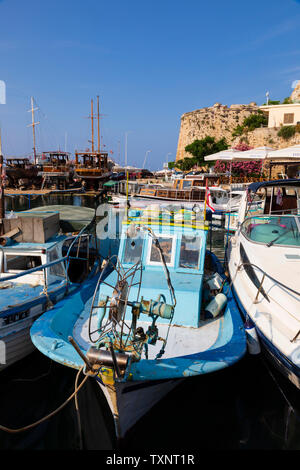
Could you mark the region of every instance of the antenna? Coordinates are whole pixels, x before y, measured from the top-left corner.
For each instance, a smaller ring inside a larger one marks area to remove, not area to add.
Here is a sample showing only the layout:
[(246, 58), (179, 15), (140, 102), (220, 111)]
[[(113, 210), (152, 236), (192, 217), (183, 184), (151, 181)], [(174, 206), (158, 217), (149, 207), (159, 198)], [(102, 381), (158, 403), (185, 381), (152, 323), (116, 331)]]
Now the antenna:
[(32, 96), (31, 99), (31, 109), (27, 111), (32, 113), (32, 123), (26, 127), (32, 127), (33, 131), (33, 142), (34, 160), (34, 164), (36, 164), (36, 149), (35, 132), (35, 126), (39, 124), (41, 122), (35, 122), (34, 119), (34, 111), (38, 110), (40, 108), (33, 108), (34, 100)]
[(269, 102), (269, 91), (266, 92), (267, 102), (267, 106)]

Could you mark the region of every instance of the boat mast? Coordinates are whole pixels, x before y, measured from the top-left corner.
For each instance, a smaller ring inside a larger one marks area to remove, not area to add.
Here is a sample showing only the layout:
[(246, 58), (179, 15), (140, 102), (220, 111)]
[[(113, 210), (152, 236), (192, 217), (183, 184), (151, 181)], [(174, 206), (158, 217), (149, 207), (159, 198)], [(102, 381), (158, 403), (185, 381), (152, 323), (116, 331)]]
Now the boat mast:
[(99, 104), (99, 96), (97, 96), (97, 111), (98, 127), (98, 153), (100, 153), (100, 121)]
[(32, 96), (31, 99), (31, 109), (27, 111), (32, 113), (32, 123), (26, 127), (32, 127), (33, 131), (33, 144), (34, 160), (34, 164), (36, 164), (36, 148), (35, 131), (35, 126), (39, 124), (39, 122), (35, 122), (34, 119), (34, 111), (38, 110), (38, 108), (33, 108), (34, 100)]
[(94, 152), (94, 128), (93, 121), (94, 117), (93, 112), (93, 100), (91, 100), (91, 118), (92, 134), (92, 142), (91, 140), (92, 146), (92, 152)]

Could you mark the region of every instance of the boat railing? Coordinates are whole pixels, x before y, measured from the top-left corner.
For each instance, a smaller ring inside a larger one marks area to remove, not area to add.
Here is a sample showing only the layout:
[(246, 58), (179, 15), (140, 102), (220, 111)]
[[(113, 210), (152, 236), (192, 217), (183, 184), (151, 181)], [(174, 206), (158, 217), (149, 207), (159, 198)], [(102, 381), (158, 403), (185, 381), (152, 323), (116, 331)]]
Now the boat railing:
[[(263, 289), (263, 284), (266, 278), (270, 279), (273, 282), (277, 285), (287, 290), (291, 293), (300, 297), (300, 292), (297, 291), (288, 286), (280, 281), (279, 281), (269, 274), (264, 270), (258, 266), (252, 263), (248, 262), (241, 262), (239, 265), (238, 270), (239, 270), (243, 267), (249, 267), (254, 268), (260, 271), (263, 275), (261, 280), (258, 286), (257, 285), (257, 290), (255, 298), (253, 302), (253, 304), (255, 304), (259, 303), (258, 296), (259, 298), (259, 294)], [(292, 342), (296, 340), (300, 333), (300, 329), (295, 336), (290, 341)]]

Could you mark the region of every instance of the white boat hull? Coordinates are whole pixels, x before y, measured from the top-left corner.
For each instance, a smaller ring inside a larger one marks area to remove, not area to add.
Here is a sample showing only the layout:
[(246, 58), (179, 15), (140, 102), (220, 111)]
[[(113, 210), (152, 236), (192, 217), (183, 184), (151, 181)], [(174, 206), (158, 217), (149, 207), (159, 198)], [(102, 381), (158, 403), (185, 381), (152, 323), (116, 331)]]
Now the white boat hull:
[(141, 381), (129, 383), (116, 383), (117, 411), (114, 405), (112, 397), (107, 386), (98, 383), (105, 396), (115, 421), (116, 433), (118, 438), (124, 438), (126, 432), (130, 429), (156, 404), (166, 395), (185, 379), (172, 379), (174, 380), (154, 381)]

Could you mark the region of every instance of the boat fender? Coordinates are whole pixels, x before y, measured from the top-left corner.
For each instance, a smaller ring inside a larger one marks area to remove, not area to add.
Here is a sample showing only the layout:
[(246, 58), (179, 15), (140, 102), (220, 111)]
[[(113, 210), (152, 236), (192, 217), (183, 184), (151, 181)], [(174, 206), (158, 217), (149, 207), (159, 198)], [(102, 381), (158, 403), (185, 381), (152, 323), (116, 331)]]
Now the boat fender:
[(256, 355), (260, 353), (261, 349), (259, 340), (256, 329), (254, 325), (254, 324), (249, 317), (247, 317), (244, 326), (245, 331), (246, 335), (248, 352), (252, 355)]
[(214, 297), (206, 307), (205, 310), (205, 314), (206, 318), (214, 318), (218, 315), (219, 315), (225, 306), (227, 302), (227, 298), (223, 293), (219, 293)]

